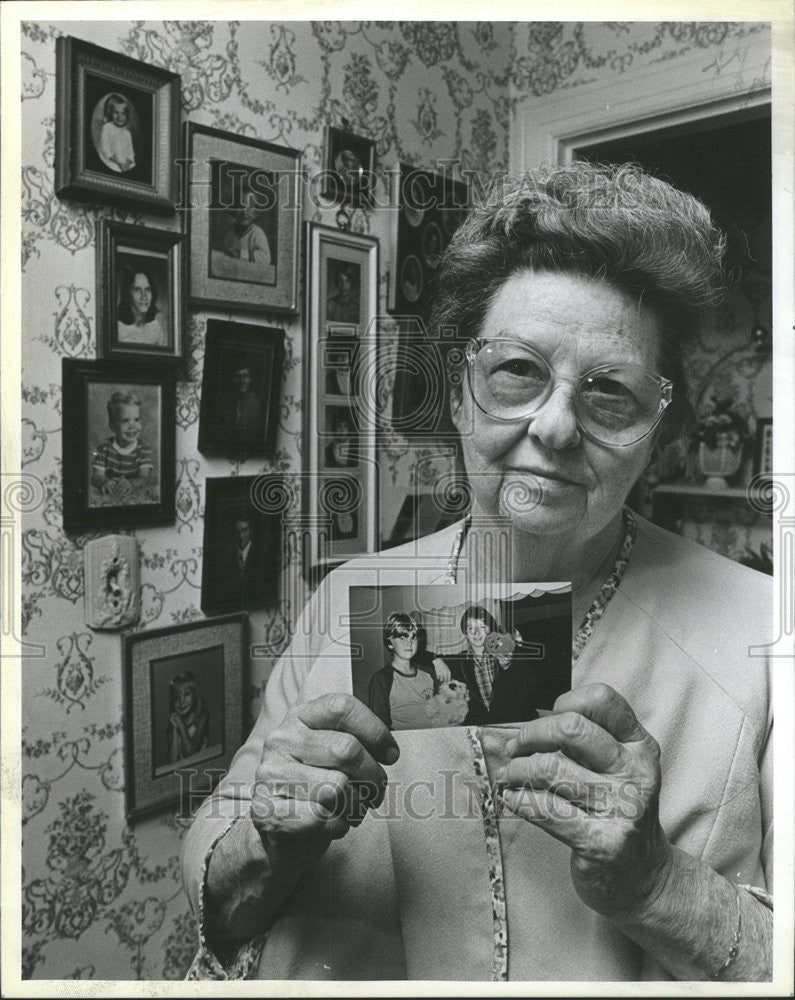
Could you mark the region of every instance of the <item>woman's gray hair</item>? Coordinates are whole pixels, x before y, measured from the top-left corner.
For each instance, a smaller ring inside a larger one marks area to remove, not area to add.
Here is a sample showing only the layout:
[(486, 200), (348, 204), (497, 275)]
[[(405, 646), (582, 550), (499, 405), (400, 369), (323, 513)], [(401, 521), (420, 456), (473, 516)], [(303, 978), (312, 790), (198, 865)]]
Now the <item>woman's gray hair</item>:
[[(675, 382), (675, 398), (683, 399), (682, 349), (702, 321), (704, 308), (718, 299), (723, 285), (722, 261), (726, 239), (713, 223), (708, 210), (701, 202), (633, 164), (614, 166), (578, 161), (568, 166), (540, 168), (521, 177), (498, 179), (457, 231), (442, 259), (431, 325), (434, 339), (452, 336), (461, 343), (479, 335), (489, 305), (503, 283), (515, 272), (536, 271), (569, 273), (603, 280), (652, 309), (662, 327), (661, 374)], [(668, 423), (681, 423), (682, 412), (673, 414)]]

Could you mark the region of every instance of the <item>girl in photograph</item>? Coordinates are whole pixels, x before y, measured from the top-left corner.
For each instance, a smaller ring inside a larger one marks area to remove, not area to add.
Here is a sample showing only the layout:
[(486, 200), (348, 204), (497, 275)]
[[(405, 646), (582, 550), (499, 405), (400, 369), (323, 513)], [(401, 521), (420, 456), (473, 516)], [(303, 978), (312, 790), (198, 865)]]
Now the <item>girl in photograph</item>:
[(190, 671), (174, 676), (169, 689), (169, 715), (167, 741), (169, 763), (176, 763), (198, 752), (208, 746), (209, 714), (203, 694)]
[(159, 346), (167, 346), (166, 336), (159, 316), (157, 287), (150, 269), (146, 266), (124, 267), (122, 275), (121, 293), (117, 311), (118, 331), (119, 342)]
[(129, 115), (129, 106), (127, 100), (119, 93), (112, 93), (106, 98), (103, 111), (104, 123), (100, 134), (99, 154), (104, 164), (112, 171), (118, 173), (126, 173), (135, 166), (135, 156), (132, 137), (128, 127)]

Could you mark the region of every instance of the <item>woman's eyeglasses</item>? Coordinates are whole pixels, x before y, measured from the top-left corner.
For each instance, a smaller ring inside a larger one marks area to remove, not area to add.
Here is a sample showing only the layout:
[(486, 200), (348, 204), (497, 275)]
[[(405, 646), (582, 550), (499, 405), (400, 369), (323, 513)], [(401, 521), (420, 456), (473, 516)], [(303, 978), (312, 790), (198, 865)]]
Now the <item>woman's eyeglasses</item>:
[[(637, 365), (616, 363), (598, 366), (579, 377), (573, 399), (574, 412), (580, 432), (595, 442), (614, 447), (627, 447), (647, 437), (657, 425), (672, 399), (673, 383), (654, 372)], [(545, 358), (525, 342), (507, 338), (483, 339), (471, 340), (466, 350), (469, 385), (475, 403), (485, 413), (496, 420), (511, 422), (530, 417), (540, 409), (552, 394), (556, 381), (555, 372)]]

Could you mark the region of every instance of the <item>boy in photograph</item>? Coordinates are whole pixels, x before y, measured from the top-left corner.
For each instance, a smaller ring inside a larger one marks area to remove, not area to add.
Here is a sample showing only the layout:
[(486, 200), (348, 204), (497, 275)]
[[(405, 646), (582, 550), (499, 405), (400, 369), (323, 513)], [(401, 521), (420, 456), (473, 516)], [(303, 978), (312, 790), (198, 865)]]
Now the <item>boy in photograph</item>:
[(140, 440), (141, 430), (141, 402), (133, 392), (113, 391), (107, 405), (108, 421), (113, 434), (94, 449), (91, 464), (91, 485), (104, 494), (112, 496), (128, 496), (150, 485), (154, 468), (152, 450)]

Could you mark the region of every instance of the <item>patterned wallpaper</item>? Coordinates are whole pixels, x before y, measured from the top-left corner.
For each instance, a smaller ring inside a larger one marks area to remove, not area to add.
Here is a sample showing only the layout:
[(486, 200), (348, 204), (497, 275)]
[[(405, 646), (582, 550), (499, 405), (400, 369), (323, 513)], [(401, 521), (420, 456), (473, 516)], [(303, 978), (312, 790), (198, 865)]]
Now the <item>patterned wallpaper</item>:
[[(182, 824), (168, 813), (130, 827), (125, 824), (120, 636), (89, 631), (84, 622), (82, 548), (88, 536), (67, 537), (61, 528), (61, 358), (95, 358), (95, 244), (100, 216), (177, 229), (178, 221), (165, 222), (130, 211), (60, 202), (53, 195), (56, 36), (70, 34), (181, 73), (183, 118), (299, 148), (307, 177), (322, 166), (322, 125), (348, 120), (351, 128), (376, 138), (380, 171), (400, 160), (428, 166), (437, 158), (456, 158), (466, 167), (485, 172), (507, 168), (510, 105), (599, 74), (631, 73), (644, 59), (675, 58), (694, 46), (713, 48), (717, 57), (738, 26), (591, 24), (514, 26), (507, 23), (387, 23), (89, 22), (24, 24), (22, 59), (23, 472), (31, 489), (22, 528), (23, 636), (40, 651), (26, 659), (23, 675), (23, 977), (63, 979), (173, 979), (182, 977), (194, 950), (194, 933), (177, 872)], [(277, 471), (297, 480), (300, 467), (302, 331), (299, 319), (286, 325), (287, 351), (277, 452), (273, 462), (238, 462), (200, 457), (196, 445), (206, 312), (189, 316), (189, 379), (179, 384), (177, 408), (177, 520), (173, 527), (135, 530), (142, 552), (142, 626), (162, 626), (198, 618), (205, 477)], [(288, 640), (290, 625), (305, 597), (294, 562), (286, 567), (279, 610), (252, 614), (252, 638), (264, 651), (251, 667), (250, 708), (253, 718), (269, 669)], [(388, 528), (419, 467), (431, 480), (445, 466), (431, 448), (416, 448), (394, 434), (380, 444), (384, 493), (398, 500), (383, 512), (383, 529)], [(379, 236), (382, 247), (381, 299), (386, 298), (388, 220), (377, 210), (355, 212), (352, 228)], [(333, 224), (333, 214), (307, 206), (306, 217)], [(394, 331), (385, 328), (383, 350), (394, 350)], [(261, 321), (285, 326), (276, 316)]]

